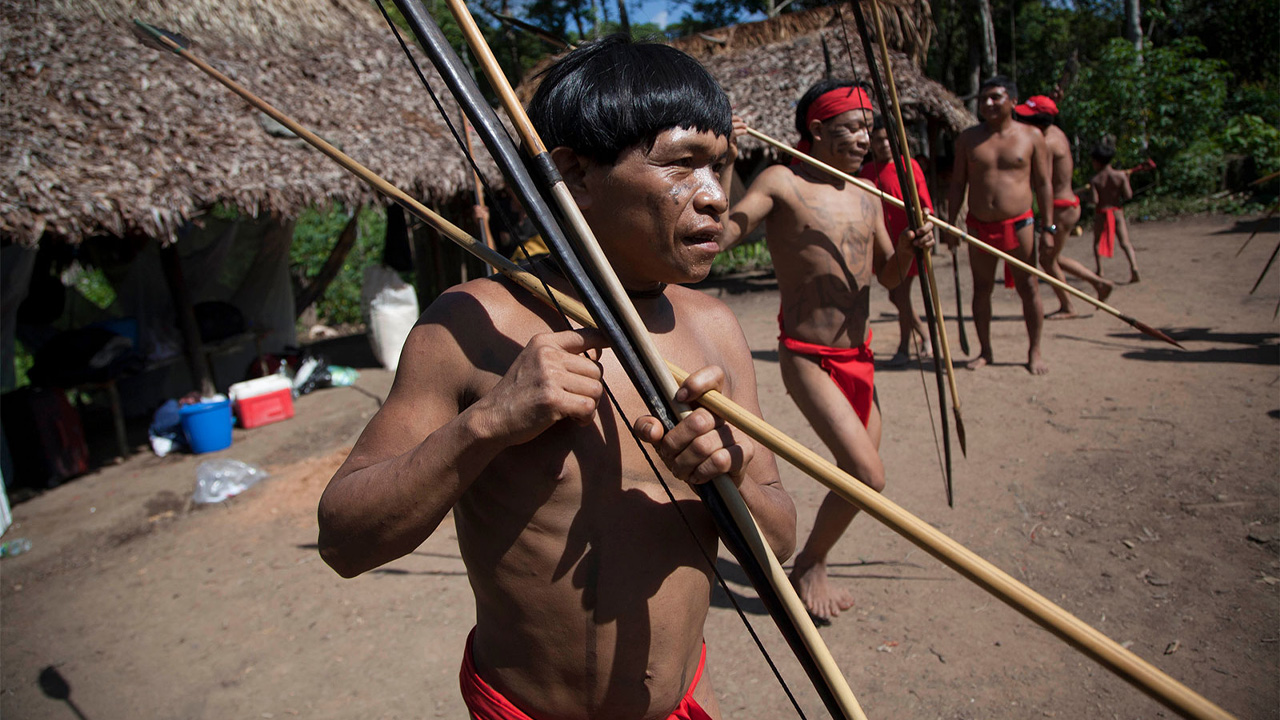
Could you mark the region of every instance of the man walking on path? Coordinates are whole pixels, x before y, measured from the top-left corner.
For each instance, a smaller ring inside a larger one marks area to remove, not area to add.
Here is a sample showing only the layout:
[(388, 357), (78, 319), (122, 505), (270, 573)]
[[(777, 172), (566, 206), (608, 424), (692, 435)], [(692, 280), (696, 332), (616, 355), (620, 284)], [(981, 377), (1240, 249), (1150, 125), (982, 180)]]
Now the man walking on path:
[[(1051, 179), (1053, 190), (1054, 217), (1057, 230), (1052, 239), (1052, 243), (1043, 245), (1040, 254), (1041, 265), (1049, 274), (1061, 281), (1066, 282), (1064, 271), (1091, 284), (1101, 301), (1106, 301), (1114, 289), (1114, 283), (1099, 277), (1074, 259), (1063, 255), (1066, 243), (1081, 216), (1080, 199), (1072, 189), (1072, 179), (1074, 166), (1069, 139), (1063, 131), (1055, 125), (1053, 119), (1058, 113), (1057, 104), (1047, 96), (1033, 96), (1024, 103), (1016, 106), (1014, 111), (1017, 119), (1042, 131), (1051, 159)], [(1059, 309), (1044, 316), (1048, 320), (1078, 318), (1069, 293), (1054, 285), (1053, 289), (1060, 303)]]
[[(806, 164), (774, 165), (763, 171), (730, 210), (720, 242), (723, 250), (731, 247), (763, 222), (781, 294), (779, 364), (786, 390), (844, 470), (878, 492), (884, 490), (884, 468), (878, 452), (881, 435), (881, 415), (875, 403), (873, 358), (870, 348), (869, 303), (872, 276), (890, 290), (905, 277), (916, 247), (927, 248), (933, 244), (931, 225), (891, 240), (882, 219), (881, 203), (865, 191)], [(869, 148), (873, 119), (872, 106), (865, 88), (845, 81), (824, 80), (811, 87), (800, 100), (795, 115), (801, 150), (849, 175), (857, 172)], [(820, 505), (812, 532), (795, 561), (791, 578), (808, 610), (818, 622), (828, 621), (853, 605), (852, 595), (829, 586), (826, 565), (828, 554), (857, 513), (857, 508), (831, 491)], [(727, 195), (732, 181), (732, 169), (728, 166), (721, 176)], [(734, 138), (746, 132), (745, 124), (734, 118)], [(730, 145), (730, 159), (736, 158), (736, 145)]]
[(1127, 224), (1122, 205), (1133, 196), (1128, 172), (1116, 169), (1111, 164), (1115, 154), (1114, 139), (1108, 137), (1096, 145), (1091, 152), (1092, 163), (1096, 173), (1090, 183), (1092, 199), (1095, 205), (1094, 236), (1095, 261), (1098, 275), (1103, 275), (1101, 257), (1111, 258), (1114, 253), (1114, 245), (1118, 241), (1129, 263), (1130, 269), (1130, 283), (1137, 283), (1140, 279), (1136, 263), (1136, 254), (1129, 238)]

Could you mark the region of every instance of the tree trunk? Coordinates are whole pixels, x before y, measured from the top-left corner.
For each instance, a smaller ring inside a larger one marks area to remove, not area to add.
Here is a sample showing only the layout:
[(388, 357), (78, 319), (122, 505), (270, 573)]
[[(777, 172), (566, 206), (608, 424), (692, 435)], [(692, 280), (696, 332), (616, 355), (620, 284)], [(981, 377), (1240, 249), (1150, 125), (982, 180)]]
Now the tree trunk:
[(969, 73), (969, 82), (967, 107), (972, 114), (977, 115), (977, 97), (982, 79), (982, 69), (980, 43), (977, 42), (976, 32), (971, 34), (971, 41), (968, 47)]
[(1141, 59), (1143, 48), (1143, 34), (1141, 22), (1140, 0), (1125, 0), (1124, 4), (1125, 10), (1125, 17), (1123, 37), (1132, 44)]
[(999, 73), (996, 38), (991, 7), (989, 0), (977, 0), (978, 10), (979, 34), (981, 39), (982, 63), (982, 70), (988, 77)]
[[(1141, 15), (1140, 0), (1125, 0), (1124, 4), (1125, 14), (1124, 29), (1123, 33), (1126, 40), (1132, 43), (1136, 52), (1138, 65), (1141, 67), (1144, 61), (1143, 56), (1143, 36), (1141, 22)], [(1150, 145), (1146, 125), (1145, 118), (1141, 121), (1140, 137), (1142, 146), (1145, 153)]]
[(620, 31), (630, 38), (631, 32), (628, 15), (625, 3), (625, 0), (618, 0), (618, 4), (620, 27)]
[(358, 236), (358, 219), (359, 215), (358, 211), (353, 213), (347, 224), (340, 233), (323, 266), (307, 286), (301, 289), (295, 299), (295, 318), (299, 316), (321, 297), (327, 288), (336, 277), (343, 265)]

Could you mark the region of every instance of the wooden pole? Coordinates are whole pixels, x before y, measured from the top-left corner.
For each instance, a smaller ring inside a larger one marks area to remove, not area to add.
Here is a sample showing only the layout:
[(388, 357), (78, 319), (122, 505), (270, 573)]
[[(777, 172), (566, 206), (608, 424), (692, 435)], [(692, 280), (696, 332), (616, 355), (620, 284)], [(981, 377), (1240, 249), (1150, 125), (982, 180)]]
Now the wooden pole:
[(203, 343), (194, 311), (190, 291), (185, 281), (176, 244), (171, 243), (160, 248), (160, 256), (163, 270), (173, 302), (192, 380), (200, 389), (202, 397), (209, 397), (216, 394), (216, 388), (213, 381), (207, 357), (203, 349)]

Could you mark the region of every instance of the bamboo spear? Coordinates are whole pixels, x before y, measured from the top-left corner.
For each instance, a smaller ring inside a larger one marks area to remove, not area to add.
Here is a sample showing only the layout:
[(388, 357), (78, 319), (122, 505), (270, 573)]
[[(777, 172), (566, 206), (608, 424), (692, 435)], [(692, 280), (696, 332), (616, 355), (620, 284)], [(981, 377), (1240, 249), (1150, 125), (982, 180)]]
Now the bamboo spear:
[[(930, 222), (957, 238), (982, 251), (1000, 258), (1020, 269), (1091, 304), (1123, 321), (1146, 335), (1164, 341), (1181, 349), (1186, 349), (1165, 333), (1127, 315), (1114, 307), (1091, 296), (1066, 283), (1061, 281), (1007, 253), (995, 248), (935, 216), (931, 216)], [(903, 202), (864, 181), (824, 163), (749, 126), (745, 129), (747, 134), (812, 166), (821, 169), (874, 195), (896, 207), (906, 209)]]
[[(880, 522), (1105, 667), (1185, 717), (1209, 720), (1233, 720), (1233, 716), (1075, 617), (932, 526), (876, 492), (840, 468), (718, 392), (713, 390), (697, 401), (705, 407)], [(211, 66), (154, 27), (134, 21), (165, 48), (179, 55), (258, 109), (293, 131), (296, 135), (436, 229), (447, 238), (498, 269), (511, 280), (548, 304), (557, 305), (581, 325), (594, 327), (594, 321), (581, 303), (557, 290), (544, 286), (541, 280), (471, 236)], [(674, 382), (680, 384), (689, 376), (687, 372), (668, 362)]]

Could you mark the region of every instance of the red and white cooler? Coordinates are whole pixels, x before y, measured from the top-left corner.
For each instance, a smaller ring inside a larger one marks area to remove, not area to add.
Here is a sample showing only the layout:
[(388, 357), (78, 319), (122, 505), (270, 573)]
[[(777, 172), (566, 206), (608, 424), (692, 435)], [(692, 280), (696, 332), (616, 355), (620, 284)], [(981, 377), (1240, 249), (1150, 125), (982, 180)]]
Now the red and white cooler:
[(275, 374), (230, 385), (228, 395), (238, 416), (241, 427), (249, 429), (294, 417), (292, 383), (286, 376)]

